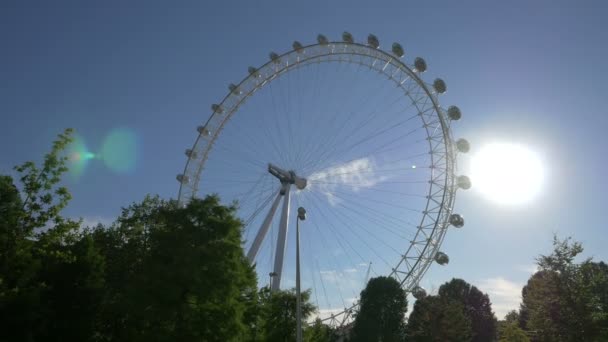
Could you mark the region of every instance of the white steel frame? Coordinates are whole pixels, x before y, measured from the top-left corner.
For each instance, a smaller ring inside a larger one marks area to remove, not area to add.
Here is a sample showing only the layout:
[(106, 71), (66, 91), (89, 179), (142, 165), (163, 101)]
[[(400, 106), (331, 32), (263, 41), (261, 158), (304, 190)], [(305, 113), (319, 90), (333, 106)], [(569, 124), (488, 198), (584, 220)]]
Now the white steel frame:
[[(427, 203), (415, 235), (408, 246), (404, 246), (405, 251), (397, 265), (392, 269), (391, 276), (398, 280), (406, 291), (410, 292), (414, 289), (433, 261), (448, 228), (457, 189), (455, 173), (456, 165), (456, 149), (451, 135), (450, 122), (446, 110), (440, 107), (437, 92), (420, 78), (420, 71), (402, 61), (399, 56), (367, 45), (347, 42), (330, 42), (326, 44), (313, 44), (278, 55), (259, 68), (249, 68), (249, 75), (232, 88), (202, 127), (198, 129), (199, 134), (192, 148), (187, 154), (188, 158), (183, 174), (179, 175), (180, 186), (178, 200), (183, 205), (196, 196), (207, 158), (222, 129), (243, 103), (257, 91), (283, 74), (295, 68), (312, 63), (342, 62), (359, 64), (383, 74), (408, 96), (416, 108), (427, 136), (432, 172), (428, 182)], [(284, 198), (273, 274), (272, 289), (279, 289), (285, 244), (288, 229), (290, 198), (290, 184), (283, 184), (272, 205), (247, 255), (250, 261), (254, 261), (280, 202)], [(325, 320), (333, 326), (344, 326), (352, 320), (352, 315), (358, 304), (353, 305)]]

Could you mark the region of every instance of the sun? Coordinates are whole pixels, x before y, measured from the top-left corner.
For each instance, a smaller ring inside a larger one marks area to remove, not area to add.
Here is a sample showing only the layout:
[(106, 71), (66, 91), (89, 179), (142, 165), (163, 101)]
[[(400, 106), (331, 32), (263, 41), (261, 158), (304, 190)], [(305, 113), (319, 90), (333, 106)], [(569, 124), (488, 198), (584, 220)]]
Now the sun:
[(537, 197), (544, 183), (545, 173), (541, 160), (536, 153), (522, 145), (509, 143), (493, 143), (485, 146), (472, 158), (471, 169), (472, 181), (476, 189), (489, 199), (500, 204), (515, 205), (527, 203)]

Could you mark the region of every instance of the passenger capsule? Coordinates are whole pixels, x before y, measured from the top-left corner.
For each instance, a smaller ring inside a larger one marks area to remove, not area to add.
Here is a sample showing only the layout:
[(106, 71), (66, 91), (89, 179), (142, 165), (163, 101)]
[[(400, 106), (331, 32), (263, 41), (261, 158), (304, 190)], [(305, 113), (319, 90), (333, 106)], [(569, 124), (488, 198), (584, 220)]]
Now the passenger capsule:
[(280, 59), (278, 54), (274, 52), (271, 52), (269, 55), (269, 56), (271, 60), (272, 61), (276, 64), (280, 63)]
[(303, 45), (298, 41), (294, 41), (293, 45), (292, 43), (293, 50), (294, 50), (299, 53), (303, 51)]
[(435, 256), (435, 260), (438, 264), (443, 265), (445, 265), (449, 263), (449, 259), (448, 255), (442, 252), (437, 252), (437, 254)]
[(178, 174), (176, 177), (177, 181), (181, 183), (181, 184), (185, 184), (189, 183), (189, 177), (185, 175), (181, 174)]
[(354, 39), (352, 35), (348, 32), (344, 31), (346, 32), (343, 32), (342, 37), (343, 41), (350, 44), (354, 43)]
[(324, 45), (328, 45), (329, 43), (328, 39), (324, 36), (325, 35), (320, 34), (317, 36), (317, 40), (319, 44)]
[(414, 61), (414, 66), (417, 72), (423, 73), (424, 72), (427, 70), (427, 65), (424, 59), (420, 57), (416, 57)]
[(229, 87), (230, 92), (235, 95), (241, 95), (242, 93), (238, 86), (234, 84), (230, 84)]
[(186, 149), (185, 154), (188, 157), (192, 159), (196, 159), (197, 157), (197, 152), (190, 149)]
[(442, 94), (446, 92), (447, 88), (446, 84), (442, 79), (438, 78), (433, 82), (433, 87), (437, 93)]
[(464, 218), (459, 214), (451, 214), (449, 220), (450, 224), (455, 227), (458, 228), (460, 228), (464, 226)]
[(457, 177), (457, 183), (458, 187), (465, 190), (470, 189), (471, 185), (471, 182), (468, 176), (467, 176), (462, 175)]
[(456, 146), (459, 152), (465, 153), (469, 152), (470, 148), (470, 146), (469, 142), (465, 139), (461, 138), (456, 141)]
[(427, 294), (425, 290), (421, 287), (420, 286), (416, 286), (411, 292), (415, 299), (421, 299), (427, 296)]
[(460, 119), (461, 117), (461, 113), (460, 109), (456, 106), (450, 106), (447, 111), (448, 116), (450, 119), (455, 121)]
[(375, 35), (371, 34), (370, 34), (367, 39), (368, 45), (376, 49), (379, 48), (380, 44), (378, 39)]
[(223, 114), (224, 112), (224, 111), (223, 107), (217, 104), (212, 104), (211, 108), (213, 112), (220, 114)]
[(393, 54), (394, 54), (400, 58), (404, 56), (404, 50), (402, 46), (398, 43), (393, 43), (392, 48), (392, 50)]
[(251, 65), (248, 69), (249, 74), (254, 77), (260, 77), (260, 75), (258, 69), (252, 66)]
[(204, 136), (208, 136), (210, 135), (210, 131), (204, 126), (198, 126), (197, 130), (199, 133), (200, 134)]

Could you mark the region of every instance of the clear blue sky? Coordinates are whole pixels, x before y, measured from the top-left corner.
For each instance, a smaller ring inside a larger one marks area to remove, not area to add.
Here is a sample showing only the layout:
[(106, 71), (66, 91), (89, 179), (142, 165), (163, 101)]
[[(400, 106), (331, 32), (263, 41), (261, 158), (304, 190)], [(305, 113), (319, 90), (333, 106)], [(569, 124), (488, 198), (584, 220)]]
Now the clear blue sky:
[[(608, 261), (605, 207), (608, 129), (604, 84), (608, 71), (608, 22), (608, 5), (601, 1), (523, 1), (501, 2), (475, 1), (392, 2), (356, 1), (243, 1), (217, 2), (104, 1), (94, 5), (76, 1), (33, 2), (3, 1), (0, 5), (0, 173), (11, 173), (12, 166), (26, 160), (40, 160), (56, 134), (68, 127), (76, 128), (93, 150), (99, 149), (105, 136), (113, 129), (124, 127), (135, 132), (140, 146), (135, 170), (125, 174), (113, 173), (101, 164), (92, 162), (80, 180), (67, 182), (75, 198), (65, 213), (90, 220), (110, 220), (125, 206), (149, 193), (175, 198), (178, 188), (174, 176), (184, 168), (184, 150), (193, 144), (196, 126), (207, 117), (209, 105), (225, 96), (227, 83), (240, 81), (249, 65), (266, 63), (269, 51), (287, 51), (294, 40), (312, 43), (319, 32), (337, 40), (345, 29), (360, 39), (373, 32), (383, 42), (401, 41), (408, 57), (423, 56), (428, 62), (431, 75), (444, 77), (450, 90), (440, 101), (459, 105), (465, 117), (454, 129), (455, 135), (468, 138), (474, 148), (494, 139), (528, 145), (542, 155), (549, 173), (542, 195), (525, 207), (505, 208), (483, 199), (475, 190), (459, 194), (456, 209), (467, 217), (464, 229), (448, 233), (443, 249), (451, 255), (449, 267), (433, 266), (422, 283), (430, 289), (453, 277), (461, 277), (490, 293), (497, 313), (516, 306), (518, 292), (528, 277), (536, 255), (548, 252), (553, 232), (583, 241), (587, 255)], [(468, 159), (463, 159), (461, 166), (466, 172)]]

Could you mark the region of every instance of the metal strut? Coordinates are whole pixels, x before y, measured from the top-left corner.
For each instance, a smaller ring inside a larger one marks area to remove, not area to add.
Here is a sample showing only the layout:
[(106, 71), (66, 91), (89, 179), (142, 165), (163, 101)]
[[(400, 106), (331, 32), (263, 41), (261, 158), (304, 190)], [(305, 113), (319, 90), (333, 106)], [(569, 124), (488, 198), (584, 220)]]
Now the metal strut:
[(290, 198), (290, 184), (286, 184), (283, 204), (281, 218), (280, 222), (279, 233), (277, 239), (276, 249), (273, 278), (271, 288), (272, 292), (280, 289), (280, 285), (283, 267), (283, 263), (284, 255), (286, 247), (286, 241), (288, 229), (289, 214)]
[(284, 256), (286, 248), (286, 241), (288, 233), (288, 227), (290, 204), (290, 190), (292, 183), (297, 189), (302, 190), (306, 188), (307, 184), (307, 180), (297, 176), (295, 172), (291, 170), (287, 171), (269, 163), (268, 166), (268, 172), (278, 179), (281, 184), (281, 187), (252, 244), (247, 254), (247, 257), (250, 263), (254, 262), (256, 257), (267, 234), (282, 197), (283, 199), (283, 204), (277, 240), (274, 267), (273, 272), (270, 273), (271, 277), (271, 290), (274, 291), (280, 289), (280, 285), (283, 267)]
[(271, 207), (256, 236), (254, 241), (247, 254), (247, 258), (252, 265), (255, 259), (263, 241), (268, 231), (281, 198), (283, 189), (281, 188), (277, 193), (277, 195)]

